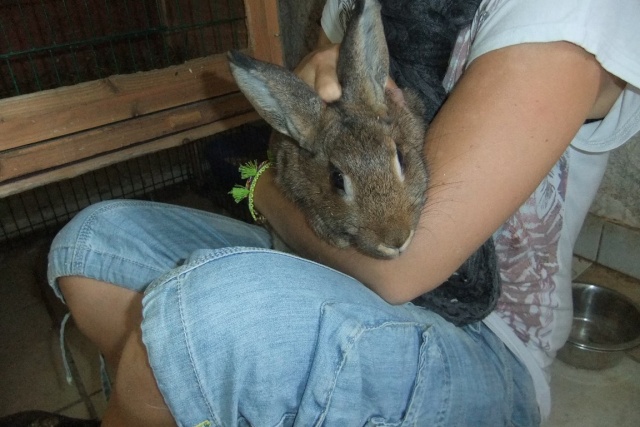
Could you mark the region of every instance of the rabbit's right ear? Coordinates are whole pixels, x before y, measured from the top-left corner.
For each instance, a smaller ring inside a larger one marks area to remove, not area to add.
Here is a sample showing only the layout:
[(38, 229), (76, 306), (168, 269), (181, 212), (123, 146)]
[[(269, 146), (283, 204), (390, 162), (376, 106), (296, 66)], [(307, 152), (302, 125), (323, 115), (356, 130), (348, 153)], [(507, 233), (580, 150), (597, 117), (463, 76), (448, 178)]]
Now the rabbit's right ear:
[(378, 111), (382, 115), (386, 114), (385, 87), (389, 73), (389, 56), (381, 14), (381, 6), (378, 0), (357, 0), (355, 4), (340, 49), (337, 70), (339, 80), (343, 87), (343, 99), (353, 102), (362, 102)]
[(276, 65), (256, 60), (238, 51), (230, 51), (228, 55), (231, 71), (240, 89), (264, 120), (268, 122), (275, 130), (294, 139), (304, 148), (313, 151), (309, 144), (323, 108), (324, 104), (320, 97), (305, 83), (290, 71)]

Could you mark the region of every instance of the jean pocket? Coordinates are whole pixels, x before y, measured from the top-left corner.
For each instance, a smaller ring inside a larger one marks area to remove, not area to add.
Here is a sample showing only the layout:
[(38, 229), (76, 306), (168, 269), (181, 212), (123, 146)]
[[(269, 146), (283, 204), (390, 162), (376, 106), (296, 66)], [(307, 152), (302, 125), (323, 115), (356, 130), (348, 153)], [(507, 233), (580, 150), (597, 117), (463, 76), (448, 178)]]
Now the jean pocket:
[[(433, 333), (433, 326), (418, 323), (399, 315), (394, 317), (393, 310), (382, 315), (379, 310), (365, 310), (354, 304), (337, 303), (324, 305), (318, 341), (310, 373), (295, 422), (295, 426), (378, 426), (437, 425), (448, 396), (449, 379), (440, 342)], [(432, 381), (436, 383), (442, 393), (426, 398), (428, 386)], [(426, 409), (425, 404), (434, 408), (433, 412)]]
[[(287, 413), (283, 415), (279, 422), (272, 427), (289, 427), (293, 426), (295, 421), (296, 415), (295, 413)], [(255, 427), (245, 418), (241, 416), (238, 419), (238, 427)]]

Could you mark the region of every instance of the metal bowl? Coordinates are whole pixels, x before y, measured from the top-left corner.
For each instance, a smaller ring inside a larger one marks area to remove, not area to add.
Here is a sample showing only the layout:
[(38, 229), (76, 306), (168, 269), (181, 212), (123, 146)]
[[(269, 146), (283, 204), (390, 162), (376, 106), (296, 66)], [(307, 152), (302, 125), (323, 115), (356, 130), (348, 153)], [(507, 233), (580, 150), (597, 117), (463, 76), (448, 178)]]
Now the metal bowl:
[(617, 292), (594, 284), (578, 283), (572, 283), (572, 293), (574, 309), (574, 317), (571, 332), (568, 340), (564, 347), (558, 352), (558, 358), (564, 362), (578, 368), (597, 370), (613, 367), (621, 361), (626, 351), (640, 345), (640, 308), (627, 297)]

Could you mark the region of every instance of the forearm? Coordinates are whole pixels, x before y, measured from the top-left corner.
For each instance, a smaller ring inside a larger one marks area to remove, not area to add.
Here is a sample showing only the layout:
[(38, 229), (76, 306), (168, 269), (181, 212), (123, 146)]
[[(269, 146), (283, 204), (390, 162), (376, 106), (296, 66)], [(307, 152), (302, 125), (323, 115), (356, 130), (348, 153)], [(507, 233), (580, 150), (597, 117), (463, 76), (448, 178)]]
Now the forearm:
[[(399, 276), (394, 272), (400, 259), (382, 260), (369, 257), (352, 248), (337, 248), (328, 244), (317, 236), (308, 224), (306, 218), (293, 202), (286, 198), (276, 185), (273, 171), (269, 170), (261, 176), (256, 186), (254, 201), (256, 209), (268, 219), (269, 224), (282, 239), (299, 255), (336, 269), (354, 277), (363, 283), (390, 303), (402, 303), (414, 298), (405, 296), (400, 292), (404, 289), (395, 283), (393, 279)], [(435, 279), (429, 288), (434, 288), (447, 278), (446, 273), (443, 280)], [(421, 284), (425, 286), (425, 277), (422, 277)]]
[(392, 304), (405, 302), (436, 287), (444, 281), (526, 200), (567, 147), (597, 99), (602, 70), (594, 59), (579, 48), (568, 44), (518, 46), (488, 54), (475, 61), (436, 117), (427, 134), (425, 154), (431, 173), (426, 205), (412, 243), (402, 255), (392, 260), (382, 260), (370, 258), (352, 249), (336, 249), (321, 241), (315, 236), (298, 209), (281, 194), (270, 176), (256, 188), (256, 205), (283, 239), (299, 253), (351, 275), (362, 282)]

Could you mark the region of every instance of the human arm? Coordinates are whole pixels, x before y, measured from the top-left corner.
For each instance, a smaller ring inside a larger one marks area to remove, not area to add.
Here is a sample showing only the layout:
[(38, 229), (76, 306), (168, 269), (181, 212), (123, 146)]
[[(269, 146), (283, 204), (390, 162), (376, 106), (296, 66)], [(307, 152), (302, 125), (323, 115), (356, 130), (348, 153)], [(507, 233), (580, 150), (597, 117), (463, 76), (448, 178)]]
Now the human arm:
[(352, 249), (336, 249), (320, 241), (308, 227), (302, 215), (278, 190), (270, 174), (260, 181), (256, 189), (255, 204), (282, 238), (299, 253), (354, 276), (391, 303), (406, 302), (442, 283), (525, 201), (564, 151), (585, 119), (606, 111), (606, 104), (601, 106), (608, 76), (593, 57), (580, 48), (569, 43), (553, 43), (517, 45), (490, 52), (476, 59), (469, 67), (431, 125), (426, 138), (425, 155), (431, 171), (428, 199), (412, 244), (401, 256), (392, 260), (378, 260), (367, 257)]

